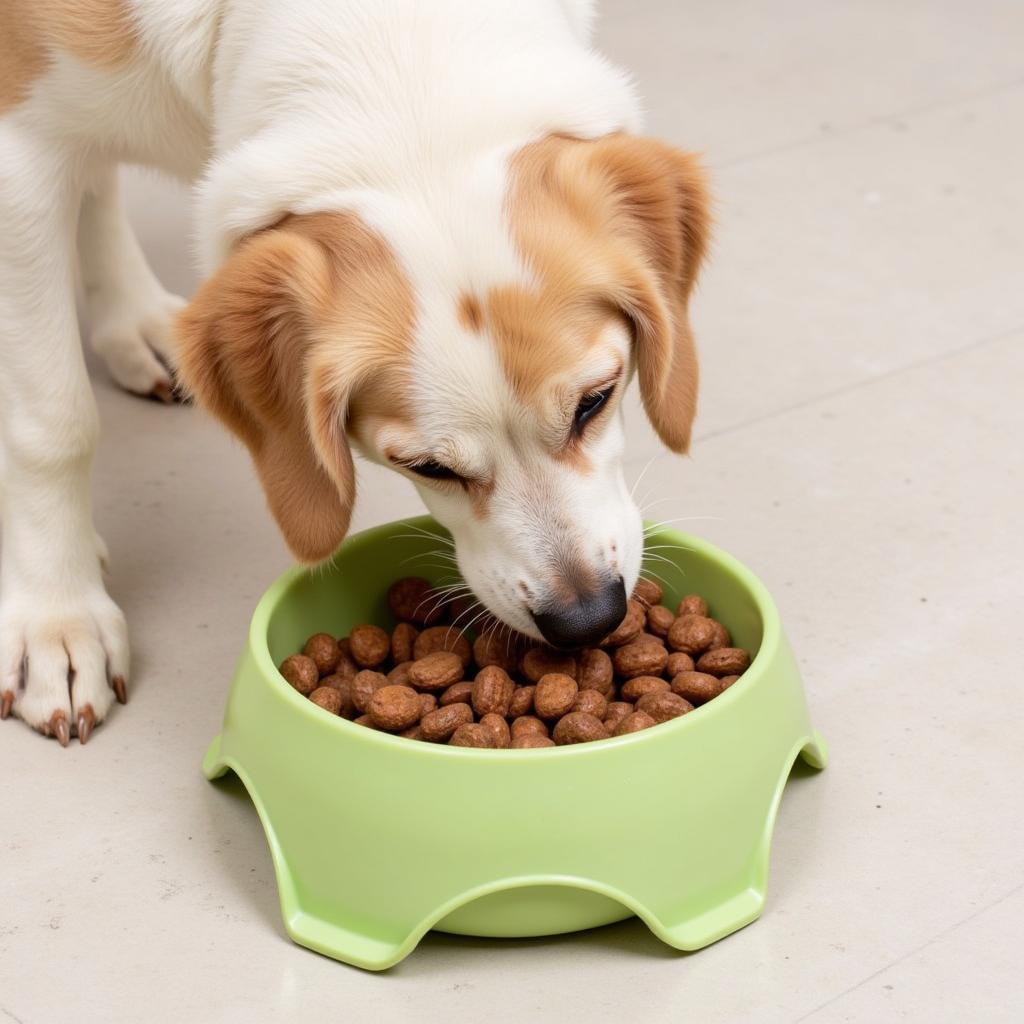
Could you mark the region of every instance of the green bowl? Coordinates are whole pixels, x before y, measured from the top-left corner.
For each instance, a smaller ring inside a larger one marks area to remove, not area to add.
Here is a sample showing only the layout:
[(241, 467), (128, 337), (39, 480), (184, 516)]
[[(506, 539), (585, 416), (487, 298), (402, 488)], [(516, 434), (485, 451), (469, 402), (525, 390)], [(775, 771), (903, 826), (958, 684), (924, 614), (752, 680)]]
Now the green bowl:
[(392, 622), (384, 594), (394, 578), (423, 571), (413, 559), (437, 546), (412, 528), (439, 528), (427, 517), (376, 527), (348, 538), (327, 570), (292, 569), (271, 586), (256, 608), (229, 697), (222, 732), (208, 748), (203, 769), (209, 780), (234, 770), (253, 800), (269, 841), (287, 934), (304, 946), (365, 969), (384, 969), (405, 958), (429, 929), (488, 937), (542, 936), (594, 927), (638, 915), (662, 941), (684, 951), (703, 947), (755, 920), (763, 908), (771, 833), (782, 791), (797, 755), (818, 769), (825, 765), (825, 745), (810, 723), (798, 669), (764, 585), (734, 559), (698, 538), (662, 528), (649, 543), (674, 544), (681, 588), (665, 595), (671, 605), (685, 592), (701, 592), (739, 644), (758, 653), (748, 671), (726, 693), (684, 717), (633, 735), (582, 745), (532, 750), (482, 750), (427, 744), (374, 731), (327, 714), (291, 689), (274, 667), (316, 630), (342, 635), (358, 622)]

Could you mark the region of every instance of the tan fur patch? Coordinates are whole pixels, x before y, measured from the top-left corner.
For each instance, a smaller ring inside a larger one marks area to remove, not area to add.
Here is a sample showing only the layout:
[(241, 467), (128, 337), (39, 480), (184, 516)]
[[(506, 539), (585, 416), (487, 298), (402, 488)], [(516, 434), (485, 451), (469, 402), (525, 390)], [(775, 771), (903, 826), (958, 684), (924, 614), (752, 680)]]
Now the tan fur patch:
[(474, 295), (462, 294), (457, 304), (457, 317), (460, 324), (468, 331), (479, 334), (483, 327), (483, 311), (479, 300)]
[(3, 0), (0, 4), (0, 113), (24, 101), (34, 80), (44, 73), (55, 51), (65, 51), (92, 65), (115, 68), (127, 64), (138, 50), (137, 29), (132, 19), (130, 0)]
[(290, 217), (240, 243), (221, 269), (205, 283), (179, 321), (179, 369), (185, 383), (207, 407), (241, 437), (250, 450), (274, 514), (291, 549), (301, 560), (314, 562), (330, 555), (346, 533), (355, 495), (354, 471), (345, 428), (360, 402), (394, 416), (401, 413), (401, 385), (413, 328), (412, 291), (387, 244), (351, 213), (324, 213)]

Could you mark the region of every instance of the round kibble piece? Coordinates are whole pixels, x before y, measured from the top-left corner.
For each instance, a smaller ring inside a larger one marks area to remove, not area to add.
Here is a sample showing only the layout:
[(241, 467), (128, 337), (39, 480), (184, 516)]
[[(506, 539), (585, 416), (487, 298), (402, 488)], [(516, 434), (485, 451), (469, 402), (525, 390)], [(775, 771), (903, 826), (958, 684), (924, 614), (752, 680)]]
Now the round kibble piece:
[(340, 695), (340, 704), (338, 714), (347, 719), (352, 719), (356, 713), (352, 695), (352, 679), (343, 677), (337, 674), (333, 674), (321, 680), (321, 687), (329, 687), (337, 690)]
[(746, 650), (738, 648), (724, 647), (706, 652), (697, 662), (697, 669), (701, 672), (706, 672), (716, 676), (740, 675), (750, 666), (750, 656)]
[(460, 681), (449, 686), (440, 696), (439, 701), (439, 706), (447, 706), (456, 703), (461, 703), (470, 704), (472, 692), (472, 683), (469, 681)]
[(333, 673), (351, 680), (360, 671), (359, 667), (351, 656), (349, 638), (345, 637), (338, 641), (339, 657), (338, 663)]
[(364, 668), (375, 668), (383, 663), (387, 658), (390, 652), (390, 639), (387, 633), (381, 628), (375, 625), (364, 624), (354, 628), (349, 636), (350, 650), (351, 655), (356, 664)]
[(511, 640), (494, 629), (480, 634), (473, 643), (472, 650), (475, 663), (481, 669), (494, 664), (510, 674), (514, 673), (517, 669), (521, 655), (521, 643), (515, 640)]
[(647, 694), (665, 692), (670, 691), (670, 684), (661, 677), (649, 675), (644, 675), (631, 678), (620, 687), (620, 695), (623, 701), (635, 702)]
[(547, 720), (556, 719), (569, 712), (575, 701), (578, 691), (578, 686), (574, 679), (566, 674), (556, 673), (548, 673), (541, 677), (537, 683), (534, 695), (534, 708), (538, 717)]
[(677, 651), (670, 654), (667, 661), (665, 672), (666, 676), (671, 679), (677, 674), (694, 670), (695, 664), (692, 657), (684, 652)]
[(688, 701), (674, 693), (668, 692), (648, 694), (638, 700), (636, 706), (637, 712), (647, 714), (658, 724), (680, 716), (693, 710), (694, 706)]
[(313, 690), (309, 697), (310, 701), (327, 711), (333, 715), (338, 715), (341, 709), (342, 703), (342, 696), (340, 691), (334, 687), (326, 686), (321, 686)]
[(414, 662), (410, 660), (405, 660), (394, 666), (387, 674), (387, 679), (390, 684), (401, 685), (411, 685), (409, 678), (410, 671)]
[(667, 662), (668, 654), (665, 648), (656, 642), (648, 641), (635, 641), (617, 648), (613, 656), (613, 662), (617, 675), (629, 679), (639, 676), (657, 675), (663, 671)]
[(374, 722), (379, 728), (389, 731), (398, 731), (408, 728), (420, 720), (421, 714), (419, 694), (410, 687), (398, 685), (385, 685), (374, 692), (370, 701), (369, 712)]
[(649, 608), (659, 605), (663, 598), (663, 590), (660, 584), (653, 580), (645, 578), (639, 578), (634, 588), (632, 598)]
[(589, 714), (603, 720), (608, 708), (608, 702), (604, 695), (597, 690), (589, 689), (580, 689), (572, 709), (573, 712), (581, 712)]
[(447, 742), (459, 726), (471, 723), (473, 719), (472, 709), (465, 703), (458, 703), (440, 707), (423, 716), (420, 723), (423, 739), (432, 742)]
[(550, 648), (537, 646), (529, 649), (524, 655), (522, 661), (522, 671), (531, 683), (538, 683), (542, 676), (549, 674), (559, 674), (567, 676), (575, 681), (578, 671), (578, 667), (575, 655), (557, 651)]
[(616, 647), (632, 641), (642, 630), (646, 621), (646, 607), (639, 600), (629, 600), (627, 608), (627, 612), (621, 623), (617, 626), (615, 630), (606, 637), (602, 644), (609, 646)]
[(722, 689), (720, 681), (714, 676), (707, 673), (695, 671), (686, 671), (675, 674), (672, 679), (671, 688), (672, 692), (693, 704), (699, 706), (718, 696)]
[(648, 728), (657, 724), (655, 720), (648, 714), (642, 711), (636, 711), (628, 715), (621, 720), (614, 731), (615, 737), (632, 733)]
[(720, 678), (719, 681), (721, 688), (723, 692), (735, 683), (740, 678), (739, 675), (728, 675)]
[(463, 724), (457, 728), (449, 741), (449, 745), (477, 748), (488, 748), (492, 747), (490, 731), (478, 723)]
[(556, 745), (554, 741), (545, 735), (533, 733), (525, 733), (515, 738), (511, 742), (512, 749), (533, 749), (551, 747)]
[(352, 699), (355, 709), (364, 714), (368, 714), (370, 709), (370, 703), (374, 693), (382, 687), (389, 685), (386, 676), (379, 672), (371, 670), (361, 670), (352, 681)]
[(441, 610), (430, 583), (425, 579), (417, 577), (407, 577), (395, 581), (388, 590), (387, 599), (389, 607), (396, 619), (421, 625), (432, 625), (441, 619)]
[(495, 713), (504, 717), (509, 713), (510, 704), (515, 688), (515, 684), (506, 671), (497, 665), (490, 665), (480, 670), (472, 685), (471, 703), (475, 712), (478, 716)]
[(603, 721), (610, 734), (614, 732), (620, 722), (627, 716), (633, 713), (633, 704), (623, 701), (616, 701), (608, 703), (608, 709), (604, 717)]
[(419, 634), (419, 630), (409, 622), (401, 622), (394, 629), (391, 636), (391, 651), (394, 662), (399, 663), (414, 660), (414, 643)]
[(527, 715), (515, 718), (511, 725), (511, 732), (513, 739), (517, 738), (524, 735), (531, 734), (548, 737), (548, 729), (544, 722), (532, 715)]
[(429, 692), (441, 692), (462, 678), (464, 667), (458, 655), (454, 652), (438, 650), (415, 661), (409, 671), (409, 680), (412, 686), (419, 690)]
[(581, 689), (594, 689), (607, 697), (611, 694), (614, 682), (614, 671), (611, 658), (606, 651), (596, 648), (592, 648), (581, 651), (578, 660), (578, 682)]
[(732, 640), (729, 632), (724, 625), (716, 620), (712, 619), (715, 634), (707, 649), (709, 651), (731, 647), (732, 645)]
[(308, 696), (318, 685), (320, 674), (314, 661), (308, 656), (298, 654), (287, 657), (280, 665), (281, 674), (291, 686), (304, 696)]
[(508, 716), (514, 718), (530, 714), (533, 708), (535, 686), (531, 685), (529, 686), (518, 686), (513, 693), (509, 706)]
[(676, 650), (695, 656), (705, 651), (715, 638), (717, 634), (714, 621), (706, 617), (697, 615), (686, 615), (676, 619), (669, 631), (667, 638), (669, 646)]
[(655, 605), (648, 610), (647, 617), (647, 627), (651, 634), (661, 638), (665, 638), (675, 618), (671, 610), (662, 605)]
[(341, 656), (341, 652), (337, 640), (328, 633), (317, 633), (308, 638), (302, 653), (313, 660), (321, 676), (331, 675), (336, 669)]
[(677, 609), (677, 616), (681, 616), (694, 615), (702, 617), (707, 617), (709, 611), (707, 602), (700, 595), (692, 594), (684, 597), (680, 602)]
[(417, 661), (436, 652), (451, 652), (457, 654), (462, 663), (464, 669), (468, 667), (472, 660), (472, 648), (466, 637), (453, 627), (447, 626), (435, 626), (422, 631), (415, 641), (414, 648), (414, 656)]
[(500, 749), (509, 748), (511, 741), (510, 729), (504, 717), (495, 713), (486, 713), (480, 719), (479, 725), (490, 733), (492, 747)]
[(417, 723), (398, 733), (401, 737), (410, 739), (421, 740), (423, 739), (421, 724)]
[(438, 707), (438, 699), (434, 694), (428, 693), (420, 693), (419, 696), (421, 717), (429, 713)]
[(366, 727), (372, 729), (377, 729), (370, 714), (364, 714), (354, 719), (354, 724)]
[(570, 712), (561, 718), (555, 725), (552, 736), (556, 744), (565, 745), (592, 741), (607, 738), (608, 733), (601, 719), (594, 715), (583, 712)]

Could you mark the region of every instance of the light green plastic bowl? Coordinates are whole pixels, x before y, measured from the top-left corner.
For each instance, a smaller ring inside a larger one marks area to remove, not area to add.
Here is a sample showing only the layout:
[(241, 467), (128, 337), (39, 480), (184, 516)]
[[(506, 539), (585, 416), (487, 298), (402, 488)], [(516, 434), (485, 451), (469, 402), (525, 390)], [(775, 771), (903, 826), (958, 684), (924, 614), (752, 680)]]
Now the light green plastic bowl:
[(782, 790), (797, 755), (818, 769), (825, 765), (825, 744), (811, 726), (798, 671), (771, 598), (759, 580), (731, 557), (698, 538), (663, 528), (649, 542), (674, 545), (680, 588), (666, 594), (667, 605), (689, 592), (701, 592), (740, 645), (758, 653), (746, 674), (720, 697), (684, 717), (633, 735), (588, 744), (537, 750), (485, 750), (447, 747), (395, 737), (329, 715), (291, 689), (274, 667), (315, 631), (345, 634), (358, 622), (392, 622), (384, 596), (394, 578), (423, 571), (410, 559), (437, 546), (409, 528), (440, 529), (425, 517), (380, 526), (348, 538), (328, 570), (291, 569), (272, 585), (257, 606), (230, 693), (222, 733), (210, 744), (203, 766), (209, 780), (234, 770), (253, 800), (270, 844), (286, 931), (299, 944), (359, 967), (384, 970), (405, 958), (429, 929), (487, 937), (541, 936), (595, 927), (637, 915), (667, 944), (685, 951), (703, 947), (755, 920), (763, 910), (771, 833)]

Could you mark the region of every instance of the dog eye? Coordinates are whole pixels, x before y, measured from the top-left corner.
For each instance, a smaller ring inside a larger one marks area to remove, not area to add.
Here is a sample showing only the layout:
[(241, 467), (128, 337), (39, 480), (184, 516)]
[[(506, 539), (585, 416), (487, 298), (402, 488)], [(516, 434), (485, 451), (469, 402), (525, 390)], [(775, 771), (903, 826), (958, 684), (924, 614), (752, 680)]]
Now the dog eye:
[(406, 466), (410, 471), (427, 478), (441, 480), (458, 481), (463, 478), (451, 468), (433, 460), (428, 460)]
[(574, 425), (576, 431), (580, 431), (587, 422), (597, 414), (607, 401), (614, 390), (614, 385), (601, 390), (585, 394), (581, 399), (575, 412)]

